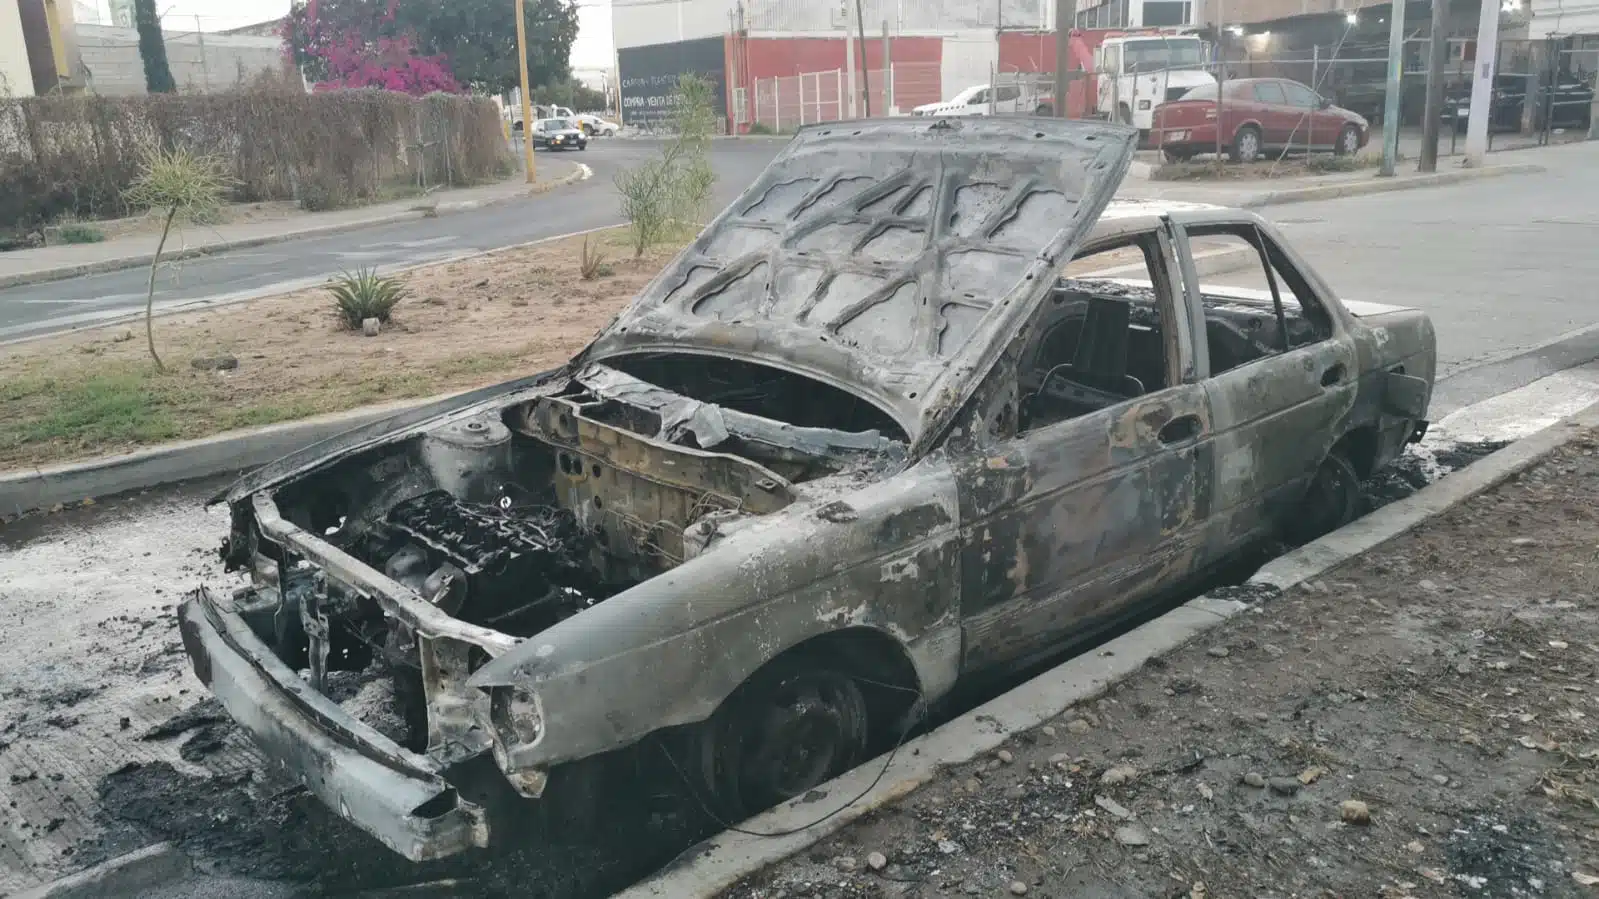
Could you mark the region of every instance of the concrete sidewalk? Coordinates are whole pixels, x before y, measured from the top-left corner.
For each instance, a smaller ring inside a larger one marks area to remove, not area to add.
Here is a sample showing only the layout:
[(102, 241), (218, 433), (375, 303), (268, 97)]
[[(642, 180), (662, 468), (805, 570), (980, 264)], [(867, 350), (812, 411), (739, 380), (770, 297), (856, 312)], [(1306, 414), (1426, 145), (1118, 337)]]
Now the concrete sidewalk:
[(1464, 168), (1456, 162), (1441, 161), (1437, 173), (1415, 172), (1413, 163), (1404, 166), (1392, 177), (1380, 177), (1374, 169), (1314, 176), (1244, 179), (1221, 182), (1195, 181), (1156, 181), (1148, 178), (1154, 167), (1137, 162), (1117, 193), (1117, 199), (1140, 199), (1200, 203), (1245, 208), (1254, 208), (1298, 202), (1307, 202), (1391, 191), (1427, 188), (1516, 174), (1537, 173), (1545, 168), (1527, 153), (1507, 154), (1480, 168)]
[[(428, 195), (349, 209), (317, 213), (307, 213), (276, 221), (186, 227), (180, 239), (170, 239), (161, 258), (175, 260), (232, 249), (265, 245), (303, 237), (340, 232), (418, 218), (428, 214), (445, 214), (464, 211), (540, 193), (587, 178), (592, 172), (585, 166), (569, 161), (541, 160), (536, 184), (529, 186), (520, 177), (488, 185), (435, 192)], [(49, 281), (149, 264), (155, 252), (160, 233), (153, 231), (118, 236), (100, 243), (52, 246), (0, 253), (0, 288)]]

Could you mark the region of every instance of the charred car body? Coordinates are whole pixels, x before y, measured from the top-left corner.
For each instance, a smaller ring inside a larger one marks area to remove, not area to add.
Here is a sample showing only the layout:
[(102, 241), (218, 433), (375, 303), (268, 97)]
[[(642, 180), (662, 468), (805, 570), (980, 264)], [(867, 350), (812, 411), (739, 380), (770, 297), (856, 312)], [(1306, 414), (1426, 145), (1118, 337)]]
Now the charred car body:
[[(232, 488), (227, 562), (253, 579), (230, 597), (200, 589), (179, 610), (193, 667), (247, 732), (333, 808), (413, 860), (519, 838), (495, 823), (503, 808), (582, 806), (583, 786), (612, 761), (656, 746), (725, 815), (743, 815), (806, 791), (895, 739), (922, 702), (937, 701), (964, 677), (1026, 663), (1187, 584), (1288, 523), (1309, 535), (1352, 517), (1361, 476), (1387, 463), (1424, 430), (1434, 366), (1434, 332), (1419, 311), (1341, 303), (1267, 223), (1235, 209), (1108, 204), (1134, 151), (1134, 130), (1073, 120), (871, 121), (806, 130), (567, 367), (463, 398), (449, 408), (347, 435), (261, 470)], [(1271, 290), (1200, 293), (1189, 240), (1235, 233), (1257, 247)], [(353, 671), (381, 671), (405, 726), (376, 722), (339, 703), (333, 681)], [(1144, 278), (1062, 277), (1072, 258), (1118, 246), (1142, 251)]]

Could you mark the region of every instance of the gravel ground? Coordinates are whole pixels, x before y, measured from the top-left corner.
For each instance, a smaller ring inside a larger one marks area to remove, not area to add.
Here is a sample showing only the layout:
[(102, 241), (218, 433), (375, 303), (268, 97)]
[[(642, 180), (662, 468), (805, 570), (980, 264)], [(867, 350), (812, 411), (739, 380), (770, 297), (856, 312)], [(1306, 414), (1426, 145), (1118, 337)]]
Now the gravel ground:
[(1599, 701), (1599, 460), (1592, 432), (1523, 476), (1213, 631), (1206, 638), (1152, 663), (1106, 695), (1018, 738), (986, 760), (952, 769), (925, 789), (724, 894), (733, 898), (1029, 895), (1050, 897), (1599, 896)]

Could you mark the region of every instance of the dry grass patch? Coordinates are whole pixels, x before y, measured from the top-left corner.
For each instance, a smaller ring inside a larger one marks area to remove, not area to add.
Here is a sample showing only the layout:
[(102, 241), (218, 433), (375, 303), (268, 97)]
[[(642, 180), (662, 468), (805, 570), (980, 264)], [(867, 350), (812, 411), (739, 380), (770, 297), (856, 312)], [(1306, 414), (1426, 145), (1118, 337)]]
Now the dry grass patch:
[[(630, 244), (625, 228), (602, 235), (614, 274), (586, 281), (582, 276), (583, 241), (580, 237), (417, 269), (404, 276), (409, 296), (394, 309), (394, 321), (375, 339), (342, 330), (327, 290), (318, 288), (206, 310), (163, 317), (156, 324), (169, 371), (157, 374), (132, 326), (123, 324), (0, 348), (0, 469), (51, 464), (399, 399), (420, 397), (495, 383), (558, 365), (589, 341), (689, 238), (685, 234), (635, 260), (623, 250)], [(219, 371), (196, 369), (192, 362), (232, 356), (238, 367)]]

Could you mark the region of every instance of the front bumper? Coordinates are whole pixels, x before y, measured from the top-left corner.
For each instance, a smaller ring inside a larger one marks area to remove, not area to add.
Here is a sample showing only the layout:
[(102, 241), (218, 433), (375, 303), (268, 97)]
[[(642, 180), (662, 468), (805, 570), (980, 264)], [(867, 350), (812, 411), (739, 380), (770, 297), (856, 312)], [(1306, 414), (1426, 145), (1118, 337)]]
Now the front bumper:
[(256, 636), (229, 601), (200, 588), (178, 608), (182, 640), (199, 678), (268, 757), (280, 763), (325, 804), (412, 862), (435, 859), (489, 844), (488, 823), (482, 808), (460, 797), (433, 759), (410, 752), (353, 717), (293, 672)]

